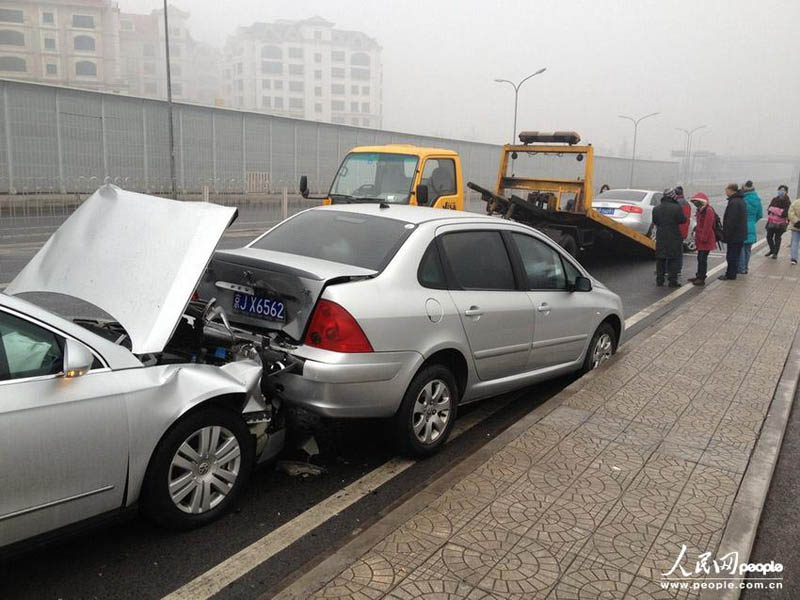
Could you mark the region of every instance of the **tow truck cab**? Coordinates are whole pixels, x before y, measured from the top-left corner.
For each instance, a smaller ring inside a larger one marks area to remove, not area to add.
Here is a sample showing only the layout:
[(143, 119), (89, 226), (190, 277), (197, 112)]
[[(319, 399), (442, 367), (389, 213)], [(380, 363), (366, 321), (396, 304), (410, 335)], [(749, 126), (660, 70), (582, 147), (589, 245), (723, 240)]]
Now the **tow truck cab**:
[[(343, 203), (373, 203), (402, 204), (464, 210), (464, 192), (460, 159), (455, 151), (444, 149), (394, 144), (379, 146), (366, 146), (353, 148), (344, 158), (332, 182), (327, 196), (321, 198), (324, 205)], [(309, 198), (307, 178), (301, 176), (300, 191), (304, 197)]]

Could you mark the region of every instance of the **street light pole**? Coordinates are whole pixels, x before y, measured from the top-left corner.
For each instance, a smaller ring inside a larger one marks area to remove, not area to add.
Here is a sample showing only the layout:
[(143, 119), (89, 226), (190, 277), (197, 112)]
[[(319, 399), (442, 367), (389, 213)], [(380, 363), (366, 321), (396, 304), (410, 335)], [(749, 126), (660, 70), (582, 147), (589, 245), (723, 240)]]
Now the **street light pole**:
[(624, 115), (619, 115), (619, 118), (625, 119), (631, 121), (634, 125), (634, 131), (632, 155), (631, 162), (629, 188), (633, 188), (634, 169), (636, 157), (636, 150), (638, 130), (638, 126), (639, 122), (651, 117), (659, 115), (659, 112), (655, 112), (639, 117), (638, 119)]
[[(694, 149), (694, 140), (691, 140), (689, 148), (689, 173), (687, 183), (688, 186), (693, 180), (694, 175), (696, 158), (697, 150)], [(697, 143), (699, 149), (699, 147), (704, 135), (710, 131), (709, 129), (705, 129), (698, 136)]]
[(168, 106), (168, 130), (169, 144), (170, 166), (171, 192), (171, 197), (177, 200), (177, 192), (174, 139), (173, 111), (171, 81), (169, 33), (167, 0), (164, 0), (164, 15), (165, 37), (166, 61), (167, 94)]
[(509, 83), (514, 89), (515, 96), (514, 105), (514, 112), (513, 129), (511, 142), (512, 144), (516, 143), (517, 128), (518, 98), (519, 90), (525, 82), (535, 76), (545, 72), (547, 68), (542, 68), (529, 75), (517, 83), (503, 79), (495, 79), (495, 82), (502, 83)]
[(684, 183), (687, 187), (689, 184), (690, 171), (689, 173), (690, 165), (691, 139), (696, 131), (706, 128), (708, 125), (702, 125), (690, 130), (679, 128), (675, 128), (687, 135), (684, 150), (684, 179), (687, 179)]

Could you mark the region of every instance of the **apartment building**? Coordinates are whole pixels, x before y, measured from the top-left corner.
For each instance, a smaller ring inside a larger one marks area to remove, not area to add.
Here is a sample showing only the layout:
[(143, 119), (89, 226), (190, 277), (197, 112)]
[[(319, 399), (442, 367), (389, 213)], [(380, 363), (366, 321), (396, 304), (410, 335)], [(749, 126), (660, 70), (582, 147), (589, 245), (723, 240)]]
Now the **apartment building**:
[(334, 24), (319, 17), (296, 21), (280, 20), (273, 23), (259, 23), (239, 28), (227, 41), (224, 52), (224, 101), (229, 106), (315, 120), (377, 128), (381, 127), (382, 103), (382, 72), (380, 58), (381, 48), (374, 39), (361, 32), (335, 29)]
[[(120, 53), (121, 73), (130, 93), (136, 95), (161, 98), (167, 97), (166, 82), (165, 36), (163, 8), (146, 14), (121, 13), (119, 18), (120, 34)], [(195, 41), (191, 36), (188, 25), (190, 14), (173, 6), (168, 6), (171, 78), (173, 99), (212, 104), (220, 97), (221, 81), (221, 53), (210, 45)]]
[(119, 90), (122, 86), (119, 67), (119, 10), (116, 3), (109, 0), (44, 0), (37, 2), (4, 0), (0, 5), (0, 77), (42, 81), (55, 84), (96, 89)]

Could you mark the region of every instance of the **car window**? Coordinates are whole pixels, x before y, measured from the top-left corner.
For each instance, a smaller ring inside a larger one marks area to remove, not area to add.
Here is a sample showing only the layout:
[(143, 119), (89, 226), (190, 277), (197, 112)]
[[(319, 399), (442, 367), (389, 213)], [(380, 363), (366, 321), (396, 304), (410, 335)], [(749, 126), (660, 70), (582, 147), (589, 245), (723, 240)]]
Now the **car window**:
[(512, 236), (519, 250), (524, 269), (528, 279), (529, 288), (533, 290), (555, 289), (562, 290), (567, 288), (565, 273), (560, 255), (545, 243), (533, 237), (515, 232)]
[(568, 260), (562, 257), (562, 262), (564, 266), (568, 286), (574, 284), (577, 278), (584, 275)]
[(501, 234), (496, 231), (467, 231), (446, 234), (441, 238), (446, 260), (449, 266), (457, 286), (463, 289), (498, 290), (514, 290), (515, 286), (512, 268)]
[(433, 205), (437, 199), (443, 196), (448, 196), (456, 193), (456, 181), (454, 160), (449, 159), (430, 159), (426, 161), (423, 171), (421, 182), (428, 186), (429, 194), (429, 204)]
[(0, 381), (14, 379), (54, 374), (61, 372), (63, 365), (62, 340), (53, 333), (27, 321), (0, 311)]
[(437, 289), (446, 289), (446, 279), (442, 268), (437, 245), (435, 240), (429, 246), (420, 262), (418, 273), (418, 281), (423, 287)]
[(309, 210), (285, 221), (254, 243), (252, 247), (331, 261), (374, 270), (382, 270), (388, 263), (405, 240), (414, 230), (414, 225), (401, 220), (341, 211), (323, 210)]
[(654, 193), (652, 197), (650, 202), (651, 206), (655, 206), (659, 204), (660, 203), (663, 196), (663, 194), (661, 193)]

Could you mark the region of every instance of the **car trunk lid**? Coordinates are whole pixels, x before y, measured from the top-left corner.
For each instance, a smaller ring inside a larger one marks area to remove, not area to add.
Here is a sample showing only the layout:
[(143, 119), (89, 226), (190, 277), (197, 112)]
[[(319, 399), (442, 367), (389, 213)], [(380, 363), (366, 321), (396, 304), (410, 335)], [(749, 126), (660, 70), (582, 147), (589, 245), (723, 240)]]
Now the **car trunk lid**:
[(200, 295), (205, 298), (215, 297), (220, 305), (228, 311), (229, 319), (236, 324), (253, 328), (281, 331), (294, 341), (300, 342), (316, 303), (326, 286), (333, 283), (376, 276), (379, 271), (330, 261), (270, 250), (246, 247), (238, 249), (217, 251), (214, 256), (199, 288)]
[(208, 203), (182, 202), (126, 191), (112, 185), (106, 185), (97, 190), (63, 223), (5, 290), (10, 295), (32, 292), (64, 294), (92, 304), (107, 313), (121, 325), (131, 338), (131, 351), (136, 354), (161, 352), (173, 334), (222, 234), (236, 216), (238, 210)]

